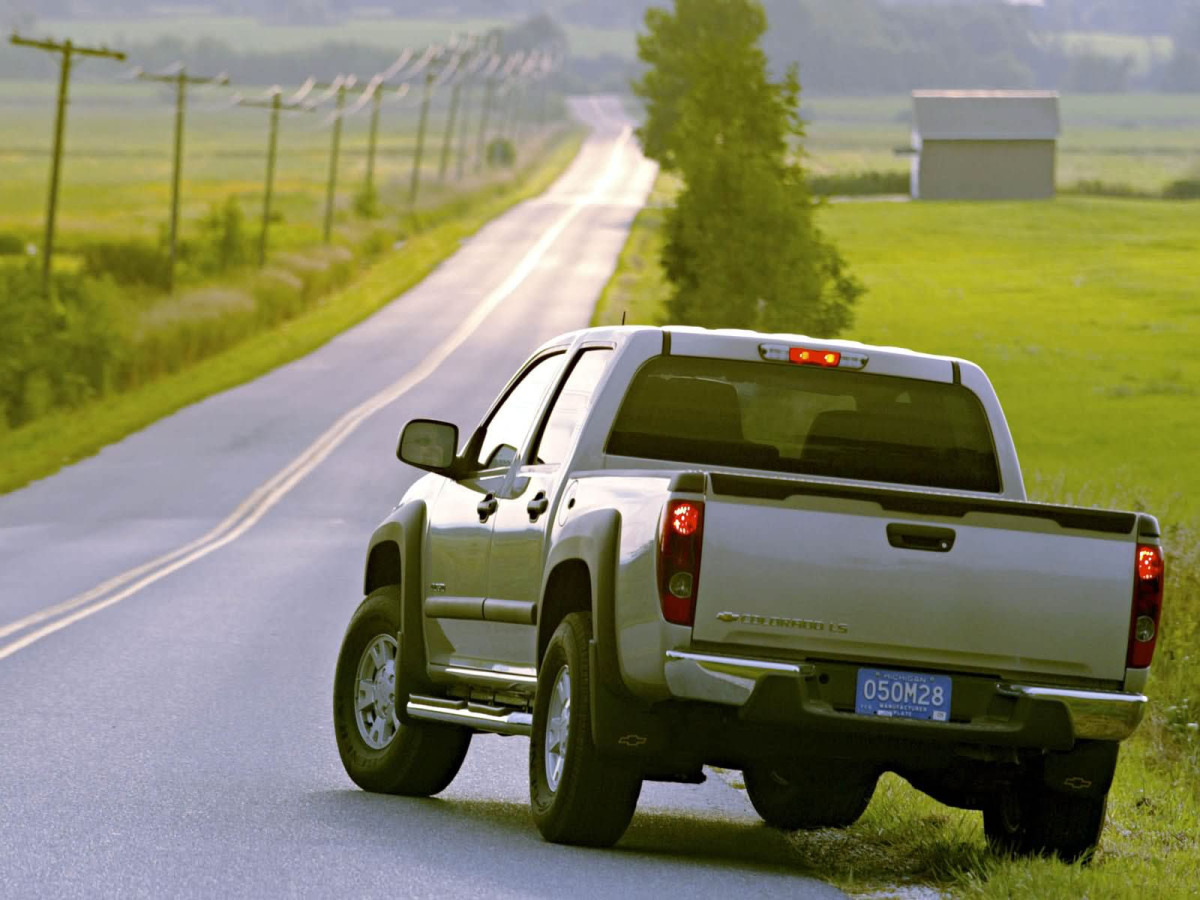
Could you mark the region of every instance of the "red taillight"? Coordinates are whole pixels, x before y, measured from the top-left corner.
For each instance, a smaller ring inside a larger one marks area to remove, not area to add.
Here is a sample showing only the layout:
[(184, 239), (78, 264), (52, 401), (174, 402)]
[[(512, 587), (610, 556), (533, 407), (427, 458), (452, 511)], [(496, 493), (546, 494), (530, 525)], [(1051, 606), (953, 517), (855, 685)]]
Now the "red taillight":
[(701, 553), (704, 505), (702, 501), (669, 500), (664, 511), (659, 547), (658, 569), (660, 600), (663, 615), (666, 621), (676, 624), (691, 626), (694, 621)]
[(1136, 552), (1131, 621), (1127, 655), (1127, 666), (1131, 668), (1144, 668), (1149, 666), (1153, 657), (1157, 639), (1161, 614), (1165, 569), (1164, 557), (1161, 548), (1155, 545), (1138, 544)]
[(841, 357), (840, 352), (794, 347), (790, 349), (789, 358), (792, 363), (836, 367), (840, 364)]
[(670, 519), (671, 530), (678, 535), (685, 537), (693, 535), (699, 528), (701, 512), (698, 504), (688, 502), (672, 503), (672, 513)]

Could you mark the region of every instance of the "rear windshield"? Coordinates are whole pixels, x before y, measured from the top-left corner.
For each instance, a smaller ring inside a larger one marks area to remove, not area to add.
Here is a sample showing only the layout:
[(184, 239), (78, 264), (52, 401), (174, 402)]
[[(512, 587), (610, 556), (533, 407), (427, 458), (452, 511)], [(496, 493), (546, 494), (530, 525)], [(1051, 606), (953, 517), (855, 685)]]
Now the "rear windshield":
[(996, 457), (984, 410), (975, 395), (960, 385), (805, 366), (702, 358), (663, 356), (650, 361), (637, 374), (623, 402), (607, 444), (607, 453), (704, 465), (725, 466), (983, 492), (999, 492), (1000, 486)]

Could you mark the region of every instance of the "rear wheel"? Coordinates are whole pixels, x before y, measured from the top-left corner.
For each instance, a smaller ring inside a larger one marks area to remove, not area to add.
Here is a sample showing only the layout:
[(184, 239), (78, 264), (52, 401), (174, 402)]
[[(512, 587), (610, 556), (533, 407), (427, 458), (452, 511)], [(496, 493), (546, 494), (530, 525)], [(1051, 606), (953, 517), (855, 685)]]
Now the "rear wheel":
[(868, 807), (879, 775), (873, 769), (846, 761), (820, 761), (804, 762), (788, 760), (750, 765), (744, 770), (744, 778), (748, 796), (756, 811), (768, 825), (786, 830), (847, 827), (855, 822)]
[(591, 633), (591, 613), (572, 613), (565, 617), (551, 639), (539, 670), (529, 757), (531, 807), (534, 821), (544, 838), (551, 842), (592, 846), (610, 846), (622, 837), (634, 813), (642, 781), (639, 772), (599, 754), (592, 739), (590, 688), (591, 677), (588, 649)]
[(1020, 856), (1053, 855), (1065, 862), (1090, 861), (1101, 835), (1106, 815), (1107, 794), (1101, 797), (1079, 797), (1024, 786), (1008, 789), (994, 797), (983, 810), (984, 832), (994, 852)]
[(336, 739), (343, 765), (351, 780), (364, 789), (375, 792), (427, 797), (445, 789), (457, 774), (469, 746), (471, 733), (469, 729), (433, 723), (400, 724), (397, 717), (395, 688), (398, 662), (399, 588), (383, 588), (369, 595), (351, 617), (335, 669), (333, 710)]

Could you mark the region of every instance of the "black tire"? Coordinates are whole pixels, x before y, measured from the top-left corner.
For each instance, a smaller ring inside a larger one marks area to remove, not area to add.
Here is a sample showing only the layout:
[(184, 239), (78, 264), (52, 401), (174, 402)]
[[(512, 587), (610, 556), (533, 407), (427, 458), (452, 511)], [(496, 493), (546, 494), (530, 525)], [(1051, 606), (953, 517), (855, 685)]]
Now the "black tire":
[(1019, 856), (1054, 856), (1066, 863), (1089, 862), (1099, 842), (1106, 816), (1107, 794), (1100, 797), (1076, 797), (1030, 787), (1016, 787), (995, 796), (983, 810), (984, 831), (990, 846), (997, 854)]
[(801, 762), (790, 760), (783, 762), (769, 762), (750, 765), (743, 773), (748, 796), (757, 813), (770, 826), (787, 830), (847, 827), (857, 821), (869, 805), (879, 776), (874, 769), (846, 761), (834, 760)]
[[(590, 695), (591, 674), (588, 650), (591, 633), (591, 614), (578, 612), (567, 615), (552, 636), (539, 670), (530, 747), (530, 775), (531, 809), (536, 826), (548, 842), (589, 846), (610, 846), (619, 840), (632, 819), (641, 787), (640, 772), (598, 754), (592, 738)], [(557, 773), (547, 773), (547, 734), (551, 702), (564, 669), (567, 676), (565, 695), (569, 698), (565, 740), (559, 744)]]
[[(431, 796), (445, 789), (459, 771), (469, 746), (471, 735), (470, 729), (433, 723), (398, 724), (393, 717), (389, 724), (384, 716), (374, 718), (380, 732), (374, 747), (359, 721), (358, 709), (360, 665), (366, 665), (366, 651), (378, 642), (388, 638), (395, 644), (400, 620), (400, 588), (380, 588), (364, 599), (350, 620), (339, 655), (335, 672), (333, 696), (333, 717), (338, 750), (346, 772), (354, 783), (367, 791), (414, 796)], [(383, 675), (381, 684), (390, 680), (394, 707), (395, 661), (393, 656), (391, 676)], [(370, 710), (388, 709), (376, 702)]]

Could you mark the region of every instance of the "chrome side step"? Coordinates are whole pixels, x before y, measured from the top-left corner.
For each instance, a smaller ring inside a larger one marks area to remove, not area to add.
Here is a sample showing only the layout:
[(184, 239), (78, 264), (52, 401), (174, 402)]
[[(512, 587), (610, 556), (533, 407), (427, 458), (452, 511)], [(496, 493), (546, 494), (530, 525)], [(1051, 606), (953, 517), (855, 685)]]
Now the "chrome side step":
[(414, 718), (473, 728), (477, 730), (496, 734), (529, 736), (532, 728), (532, 714), (505, 707), (452, 698), (443, 698), (411, 695), (406, 707), (408, 715)]

